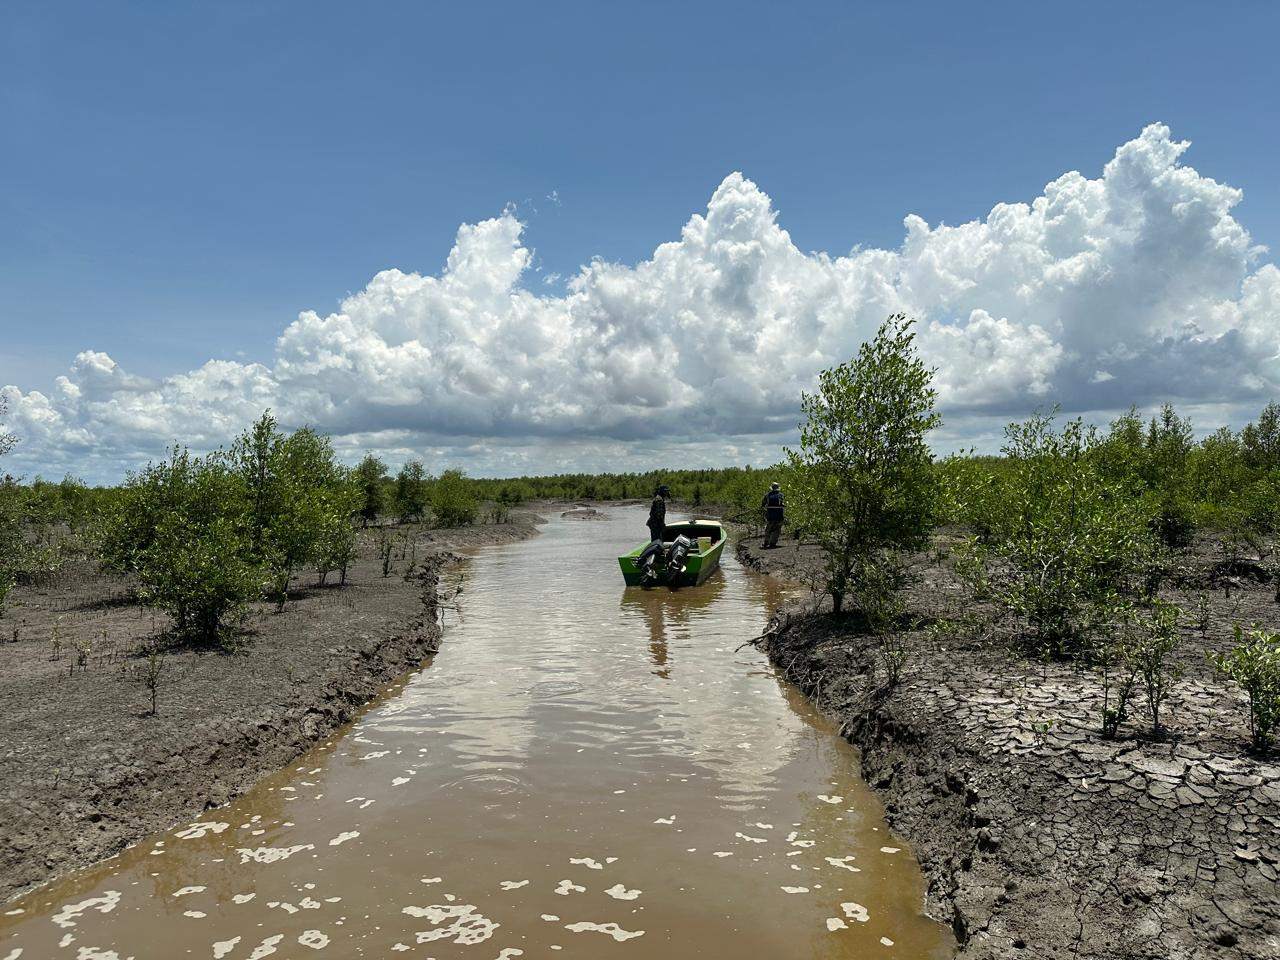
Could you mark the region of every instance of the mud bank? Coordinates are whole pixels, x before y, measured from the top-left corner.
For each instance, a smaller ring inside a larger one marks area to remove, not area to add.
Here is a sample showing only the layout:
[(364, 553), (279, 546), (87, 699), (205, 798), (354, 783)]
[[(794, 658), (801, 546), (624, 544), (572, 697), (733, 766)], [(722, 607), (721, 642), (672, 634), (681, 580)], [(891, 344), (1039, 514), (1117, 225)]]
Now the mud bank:
[[(1171, 698), (1167, 735), (1157, 742), (1143, 734), (1140, 705), (1118, 739), (1104, 740), (1096, 730), (1101, 693), (1092, 678), (1069, 667), (1026, 662), (995, 634), (920, 631), (909, 635), (909, 663), (902, 685), (887, 693), (877, 668), (874, 642), (811, 602), (780, 610), (763, 647), (773, 661), (831, 716), (861, 752), (862, 777), (883, 797), (888, 819), (914, 845), (928, 880), (927, 911), (952, 925), (962, 958), (1280, 958), (1280, 764), (1248, 754), (1246, 709), (1242, 698), (1218, 684), (1207, 669), (1203, 651), (1227, 646), (1232, 622), (1275, 622), (1274, 585), (1213, 579), (1207, 552), (1192, 557), (1167, 598), (1191, 608), (1197, 600), (1208, 603), (1207, 630), (1188, 628), (1180, 655), (1185, 673)], [(909, 602), (912, 613), (936, 621), (973, 613), (945, 560), (923, 559)], [(757, 539), (738, 543), (739, 559), (762, 572), (802, 579), (819, 559), (811, 547), (761, 551)]]
[(397, 677), (417, 667), (439, 647), (438, 586), (442, 569), (470, 547), (519, 540), (536, 533), (537, 517), (521, 512), (508, 523), (453, 530), (426, 530), (412, 526), (385, 531), (396, 542), (391, 567), (384, 577), (375, 530), (362, 533), (362, 551), (345, 587), (315, 587), (309, 574), (281, 615), (266, 606), (252, 611), (239, 647), (234, 653), (176, 650), (167, 655), (160, 683), (157, 715), (150, 715), (149, 693), (138, 681), (137, 645), (166, 628), (161, 618), (131, 602), (129, 584), (83, 563), (46, 587), (23, 589), (0, 623), (0, 821), (0, 901), (7, 900), (64, 872), (101, 860), (146, 835), (225, 802), (291, 760), (346, 721)]

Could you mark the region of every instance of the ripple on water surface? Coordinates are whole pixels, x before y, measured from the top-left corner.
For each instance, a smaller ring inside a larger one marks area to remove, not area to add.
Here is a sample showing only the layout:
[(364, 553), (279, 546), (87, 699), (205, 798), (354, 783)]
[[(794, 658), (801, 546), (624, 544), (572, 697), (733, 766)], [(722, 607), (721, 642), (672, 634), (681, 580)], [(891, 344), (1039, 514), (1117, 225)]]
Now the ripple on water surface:
[(237, 960), (297, 957), (635, 957), (941, 957), (949, 955), (947, 932), (919, 915), (923, 888), (910, 852), (889, 833), (864, 785), (857, 780), (855, 755), (753, 649), (734, 649), (762, 629), (780, 588), (724, 559), (724, 571), (699, 588), (677, 592), (623, 590), (614, 557), (644, 536), (642, 511), (617, 508), (602, 522), (553, 521), (532, 541), (482, 552), (468, 564), (463, 615), (450, 618), (444, 649), (433, 663), (366, 711), (357, 722), (232, 804), (7, 906), (0, 914), (0, 960), (58, 957), (113, 960), (187, 956)]

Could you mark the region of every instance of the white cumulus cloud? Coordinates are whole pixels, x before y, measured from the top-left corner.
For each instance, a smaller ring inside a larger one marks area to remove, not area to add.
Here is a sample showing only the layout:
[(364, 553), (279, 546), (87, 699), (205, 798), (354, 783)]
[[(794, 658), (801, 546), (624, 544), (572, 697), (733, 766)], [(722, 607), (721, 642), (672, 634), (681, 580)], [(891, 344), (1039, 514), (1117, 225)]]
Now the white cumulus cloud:
[(11, 427), (24, 441), (11, 457), (19, 469), (111, 479), (178, 439), (198, 448), (218, 446), (269, 405), (287, 425), (315, 424), (353, 454), (372, 448), (398, 459), (413, 453), (487, 473), (771, 460), (796, 423), (799, 397), (822, 368), (849, 357), (887, 315), (900, 310), (918, 318), (921, 348), (936, 369), (949, 443), (989, 436), (999, 420), (1056, 402), (1068, 411), (1104, 411), (1172, 399), (1227, 416), (1259, 407), (1280, 385), (1280, 273), (1232, 214), (1242, 194), (1181, 163), (1187, 144), (1156, 123), (1119, 148), (1095, 180), (1073, 171), (1053, 180), (1030, 203), (1000, 203), (984, 218), (955, 226), (931, 226), (913, 213), (897, 250), (855, 248), (845, 256), (802, 252), (782, 227), (768, 195), (740, 173), (729, 174), (675, 238), (635, 265), (591, 261), (556, 294), (536, 280), (522, 225), (513, 211), (462, 228), (438, 276), (385, 270), (328, 316), (307, 310), (281, 332), (270, 365), (221, 360), (156, 381), (130, 375), (103, 352), (84, 350), (49, 394), (7, 385)]

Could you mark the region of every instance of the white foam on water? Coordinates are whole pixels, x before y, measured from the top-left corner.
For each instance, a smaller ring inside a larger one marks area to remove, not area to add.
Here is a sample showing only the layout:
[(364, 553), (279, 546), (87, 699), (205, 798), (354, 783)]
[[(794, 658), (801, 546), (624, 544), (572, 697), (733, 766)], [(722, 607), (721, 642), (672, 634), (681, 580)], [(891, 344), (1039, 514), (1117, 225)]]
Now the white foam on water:
[[(77, 949), (77, 960), (122, 960), (120, 954), (114, 950), (85, 946)], [(129, 956), (126, 960), (134, 960), (133, 956)]]
[(782, 891), (788, 894), (803, 894), (809, 892), (809, 888), (802, 886), (781, 886)]
[(58, 912), (50, 919), (54, 924), (63, 928), (75, 928), (78, 919), (86, 910), (93, 909), (101, 913), (106, 914), (114, 910), (121, 900), (121, 894), (117, 891), (106, 891), (99, 897), (89, 898), (78, 903), (63, 905)]
[(314, 950), (320, 950), (328, 946), (330, 942), (330, 938), (321, 931), (312, 929), (305, 931), (297, 937), (297, 942), (301, 945)]
[(195, 910), (184, 911), (184, 916), (194, 919), (203, 919), (208, 915), (204, 912)]
[(895, 854), (899, 852), (901, 848), (886, 846), (880, 848), (880, 853), (891, 854)]
[(842, 796), (822, 795), (818, 795), (818, 799), (829, 804), (838, 804), (842, 803), (844, 798)]
[(881, 937), (879, 941), (882, 945), (887, 946), (894, 946), (894, 941), (887, 937)]
[(247, 960), (261, 960), (276, 953), (276, 949), (278, 945), (284, 938), (284, 934), (277, 934), (265, 938), (253, 951), (249, 956)]
[(740, 832), (735, 832), (735, 837), (753, 843), (766, 843), (768, 838), (761, 838), (747, 835)]
[(505, 891), (515, 890), (528, 885), (531, 881), (527, 880), (515, 881), (501, 881), (500, 884), (501, 889)]
[(329, 841), (329, 846), (337, 846), (361, 835), (358, 831), (344, 831)]
[(14, 948), (10, 953), (5, 956), (4, 960), (17, 960), (23, 955), (23, 948), (19, 947), (20, 948)]
[(207, 888), (204, 886), (186, 886), (178, 890), (173, 894), (174, 898), (179, 898), (187, 895), (204, 892)]
[(623, 884), (619, 883), (603, 891), (609, 896), (615, 899), (622, 900), (633, 900), (637, 898), (641, 895), (642, 891), (638, 889), (627, 889)]
[(609, 935), (618, 943), (644, 935), (644, 931), (626, 931), (617, 924), (612, 922), (602, 924), (593, 922), (582, 921), (565, 925), (565, 928), (575, 933), (586, 932), (600, 932)]
[(249, 893), (245, 894), (234, 894), (232, 897), (233, 903), (240, 904), (246, 903), (252, 900), (256, 897), (256, 893)]
[(214, 960), (222, 960), (232, 952), (241, 939), (241, 936), (237, 936), (229, 940), (215, 942), (212, 946), (213, 956)]
[(287, 859), (298, 852), (315, 849), (313, 844), (303, 844), (277, 848), (270, 847), (246, 848), (237, 848), (242, 865), (251, 861), (268, 864)]
[(556, 915), (546, 914), (542, 914), (541, 917), (542, 920), (550, 922), (558, 922), (560, 919), (560, 917)]
[(848, 925), (842, 918), (826, 918), (826, 924), (828, 931), (834, 932), (843, 929), (848, 929)]
[(570, 858), (569, 863), (576, 865), (582, 865), (594, 870), (602, 870), (603, 866), (600, 862), (588, 857), (584, 858)]
[(391, 782), (393, 786), (397, 786), (402, 785), (409, 782), (410, 778), (406, 777), (395, 777)]
[(861, 872), (859, 868), (851, 865), (851, 862), (857, 858), (853, 855), (839, 858), (835, 857), (825, 857), (826, 862), (835, 867), (847, 870), (851, 872)]
[(410, 906), (401, 909), (407, 915), (426, 919), (436, 927), (432, 930), (415, 932), (416, 942), (420, 944), (440, 940), (449, 940), (460, 945), (475, 945), (489, 939), (500, 925), (479, 913), (473, 904), (452, 904), (423, 907)]
[(853, 902), (840, 903), (846, 918), (854, 920), (861, 923), (866, 923), (869, 919), (869, 914), (866, 907), (860, 904)]
[(502, 949), (496, 960), (509, 960), (516, 957), (523, 956), (524, 951), (518, 948), (511, 947)]
[(185, 840), (198, 839), (202, 838), (208, 834), (219, 834), (228, 828), (229, 824), (224, 822), (210, 821), (202, 821), (193, 823), (173, 835), (177, 838)]
[(669, 825), (674, 824), (676, 816), (672, 815), (666, 818), (660, 818), (654, 821), (653, 820), (654, 824)]
[(721, 858), (733, 856), (733, 853), (728, 851), (717, 851), (712, 854), (717, 858)]
[(565, 879), (560, 881), (558, 886), (554, 892), (557, 894), (566, 896), (572, 892), (586, 892), (586, 887), (575, 884), (570, 880)]

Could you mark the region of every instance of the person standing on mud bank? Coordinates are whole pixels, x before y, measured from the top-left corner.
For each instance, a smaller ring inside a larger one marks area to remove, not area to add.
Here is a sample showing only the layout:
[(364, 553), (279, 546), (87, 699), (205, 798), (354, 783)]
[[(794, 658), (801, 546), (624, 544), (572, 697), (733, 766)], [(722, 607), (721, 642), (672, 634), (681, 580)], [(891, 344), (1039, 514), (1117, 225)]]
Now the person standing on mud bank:
[(668, 485), (660, 484), (657, 489), (652, 500), (647, 524), (650, 534), (651, 541), (661, 541), (666, 524), (665, 520), (666, 514), (666, 501), (671, 495)]
[(773, 482), (768, 493), (764, 497), (762, 501), (762, 508), (766, 524), (763, 544), (763, 548), (770, 549), (777, 547), (784, 518), (784, 502), (779, 483)]

